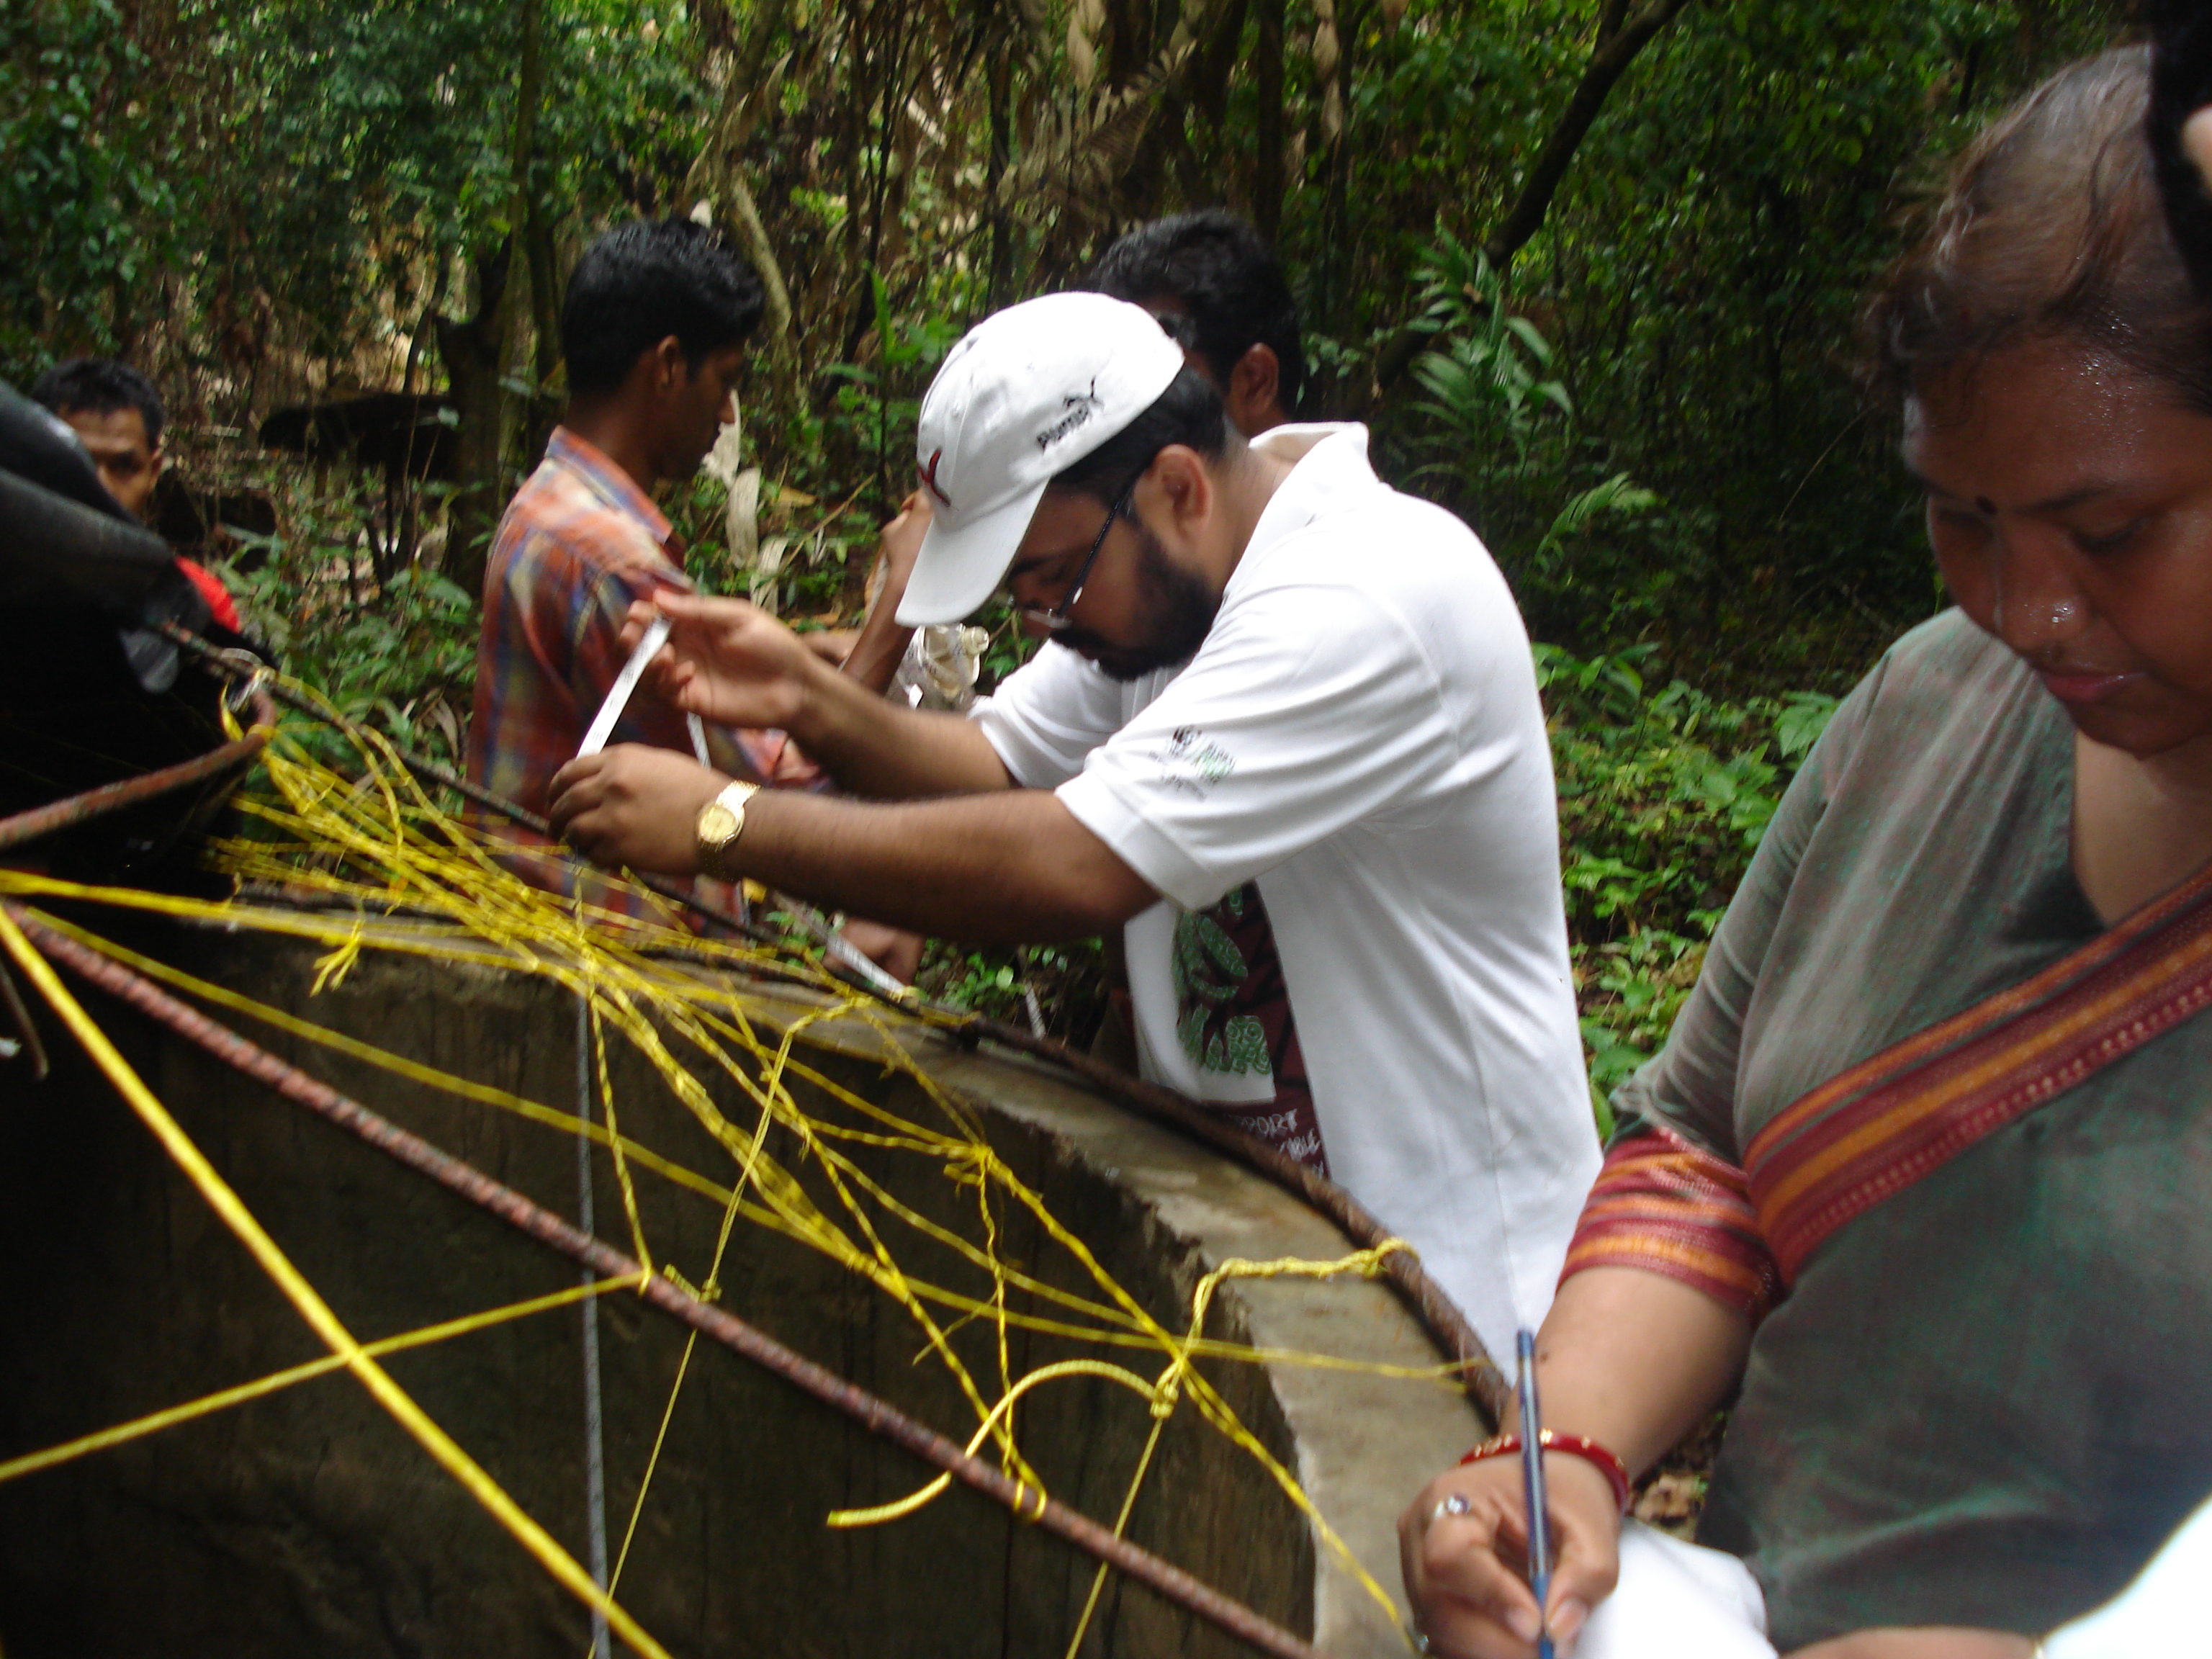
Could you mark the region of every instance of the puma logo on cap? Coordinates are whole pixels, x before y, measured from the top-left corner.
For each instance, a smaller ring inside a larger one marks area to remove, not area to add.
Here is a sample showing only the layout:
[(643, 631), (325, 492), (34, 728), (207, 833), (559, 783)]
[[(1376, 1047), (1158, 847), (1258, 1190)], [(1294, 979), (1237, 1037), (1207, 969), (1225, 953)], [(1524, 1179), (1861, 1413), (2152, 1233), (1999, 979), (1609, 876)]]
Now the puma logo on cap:
[(1064, 414), (1036, 435), (1035, 441), (1041, 453), (1078, 429), (1091, 419), (1103, 402), (1097, 392), (1097, 379), (1094, 375), (1088, 390), (1063, 397)]
[(933, 453), (926, 466), (918, 464), (916, 471), (922, 483), (935, 497), (948, 507), (953, 507), (951, 499), (937, 482), (937, 472), (945, 451), (940, 447)]

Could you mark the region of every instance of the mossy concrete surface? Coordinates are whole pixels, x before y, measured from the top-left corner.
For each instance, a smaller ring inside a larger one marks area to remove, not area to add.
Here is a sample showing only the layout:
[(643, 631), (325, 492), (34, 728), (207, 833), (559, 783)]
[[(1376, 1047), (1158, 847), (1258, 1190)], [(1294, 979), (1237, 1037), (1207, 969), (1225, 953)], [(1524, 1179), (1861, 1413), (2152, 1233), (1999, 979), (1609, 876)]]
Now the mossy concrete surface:
[[(586, 1653), (586, 1615), (342, 1373), (0, 1487), (0, 1647), (12, 1659), (222, 1653), (234, 1658)], [(1062, 1655), (1095, 1571), (1088, 1559), (962, 1487), (890, 1526), (833, 1531), (827, 1512), (899, 1498), (933, 1473), (778, 1379), (703, 1341), (691, 1358), (618, 1594), (676, 1656)], [(319, 1356), (316, 1340), (54, 1022), (40, 1015), (57, 1074), (35, 1085), (21, 1060), (0, 1066), (0, 1231), (10, 1273), (0, 1342), (0, 1457), (32, 1450)], [(574, 1285), (572, 1265), (112, 1002), (88, 993), (87, 1006), (357, 1337), (379, 1338)], [(955, 1044), (893, 1016), (892, 1034), (972, 1117), (1003, 1158), (1162, 1326), (1182, 1330), (1198, 1279), (1224, 1259), (1336, 1258), (1351, 1248), (1333, 1226), (1257, 1176), (1100, 1101), (1048, 1067)], [(393, 1052), (564, 1109), (576, 1104), (576, 1002), (545, 980), (370, 950), (339, 985), (311, 996), (317, 948), (264, 935), (140, 926), (131, 939), (150, 954)], [(1128, 1528), (1132, 1538), (1346, 1659), (1406, 1651), (1395, 1627), (1324, 1551), (1271, 1476), (1183, 1407), (1167, 1429)], [(1437, 1386), (1294, 1364), (1206, 1362), (1204, 1371), (1395, 1596), (1396, 1510), (1478, 1432), (1466, 1402)], [(390, 1359), (396, 1377), (568, 1549), (586, 1553), (582, 1314), (572, 1306)], [(732, 1312), (961, 1441), (977, 1414), (896, 1303), (814, 1249), (740, 1221), (720, 1277)], [(564, 1216), (578, 1212), (576, 1139), (237, 1019), (245, 1034)], [(1419, 1367), (1437, 1355), (1398, 1299), (1376, 1282), (1235, 1282), (1218, 1297), (1208, 1334), (1275, 1348)], [(1140, 1398), (1101, 1380), (1048, 1382), (1019, 1407), (1019, 1444), (1054, 1495), (1111, 1524), (1152, 1423)], [(618, 1292), (599, 1299), (607, 1526), (618, 1549), (685, 1346), (685, 1332)], [(914, 1121), (951, 1127), (912, 1079), (884, 1067), (882, 1026), (852, 1016), (810, 1024), (793, 1052), (803, 1066)], [(1235, 1655), (1243, 1646), (1146, 1591), (1110, 1577), (1082, 1650), (1090, 1655)], [(623, 1133), (718, 1181), (732, 1163), (627, 1042), (610, 1039)], [(978, 1189), (947, 1178), (941, 1160), (842, 1139), (857, 1170), (930, 1223), (976, 1236)], [(703, 1280), (722, 1217), (715, 1202), (641, 1173), (642, 1228), (657, 1259)], [(1088, 1291), (1074, 1261), (1017, 1208), (994, 1211), (1003, 1256), (1052, 1285)], [(973, 1294), (990, 1280), (923, 1232), (900, 1224), (882, 1237), (903, 1271)], [(746, 981), (744, 1011), (767, 1034), (822, 1006), (803, 992)], [(992, 1327), (970, 1321), (951, 1340), (985, 1394), (995, 1396), (1000, 1363)], [(1014, 1376), (1096, 1347), (1015, 1329), (1005, 1364)], [(620, 1194), (602, 1156), (593, 1192), (600, 1235), (628, 1247)], [(833, 1127), (879, 1127), (803, 1079), (799, 1097)], [(735, 1123), (757, 1121), (736, 1080), (694, 1067)], [(805, 1164), (785, 1130), (766, 1144), (791, 1169)], [(1150, 1375), (1158, 1358), (1126, 1348), (1109, 1354)]]

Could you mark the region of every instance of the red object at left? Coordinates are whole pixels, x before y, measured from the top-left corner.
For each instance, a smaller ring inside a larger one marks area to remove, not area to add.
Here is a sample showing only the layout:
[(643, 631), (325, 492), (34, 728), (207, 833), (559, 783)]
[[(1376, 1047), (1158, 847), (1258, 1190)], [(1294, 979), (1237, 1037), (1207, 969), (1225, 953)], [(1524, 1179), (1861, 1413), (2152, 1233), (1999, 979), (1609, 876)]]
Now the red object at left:
[(179, 568), (192, 583), (207, 602), (213, 621), (235, 634), (243, 634), (241, 621), (233, 599), (218, 578), (197, 562), (179, 556), (175, 562)]

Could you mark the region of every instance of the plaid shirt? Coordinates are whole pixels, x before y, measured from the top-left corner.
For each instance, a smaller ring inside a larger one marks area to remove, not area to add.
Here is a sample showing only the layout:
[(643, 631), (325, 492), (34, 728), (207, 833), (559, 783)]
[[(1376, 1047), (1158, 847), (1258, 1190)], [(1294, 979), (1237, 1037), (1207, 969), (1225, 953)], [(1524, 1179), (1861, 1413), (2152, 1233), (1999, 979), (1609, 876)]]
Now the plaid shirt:
[[(501, 521), (488, 564), (467, 769), (471, 780), (538, 814), (546, 811), (551, 775), (576, 753), (589, 724), (628, 659), (619, 635), (631, 603), (665, 589), (694, 591), (680, 564), (684, 546), (665, 517), (624, 471), (598, 448), (565, 428), (556, 428), (541, 465), (517, 493)], [(710, 754), (719, 769), (757, 778), (799, 781), (781, 733), (710, 730)], [(693, 752), (686, 720), (681, 713), (642, 692), (626, 708), (610, 738)], [(593, 880), (586, 899), (628, 915), (645, 914), (639, 897)], [(574, 890), (565, 871), (533, 858), (525, 873), (556, 890)], [(526, 843), (539, 840), (518, 825), (507, 831)]]

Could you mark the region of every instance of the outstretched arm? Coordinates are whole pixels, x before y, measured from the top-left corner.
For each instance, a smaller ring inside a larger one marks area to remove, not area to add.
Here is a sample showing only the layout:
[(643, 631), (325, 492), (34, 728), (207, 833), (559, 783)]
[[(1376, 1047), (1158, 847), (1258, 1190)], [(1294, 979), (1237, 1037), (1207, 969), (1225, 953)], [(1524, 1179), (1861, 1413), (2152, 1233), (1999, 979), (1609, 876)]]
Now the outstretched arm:
[(918, 489), (905, 499), (899, 514), (882, 527), (878, 552), (884, 573), (882, 588), (870, 605), (858, 636), (842, 662), (842, 670), (848, 676), (880, 696), (888, 690), (915, 630), (900, 624), (896, 616), (932, 517), (927, 493)]
[(669, 644), (655, 660), (650, 677), (653, 691), (677, 708), (726, 726), (780, 729), (788, 732), (847, 789), (860, 795), (894, 799), (1008, 789), (1012, 781), (986, 736), (962, 716), (899, 708), (824, 661), (778, 620), (744, 601), (665, 593), (633, 607), (623, 634), (631, 648), (657, 612), (673, 623)]
[[(1119, 924), (1158, 901), (1158, 894), (1047, 791), (1004, 789), (953, 799), (886, 805), (787, 792), (761, 792), (748, 801), (743, 831), (720, 874), (746, 877), (817, 903), (924, 933), (981, 942), (1036, 942), (1088, 936)], [(729, 780), (674, 751), (627, 744), (569, 763), (554, 779), (553, 825), (599, 862), (672, 876), (696, 874), (696, 817)]]

